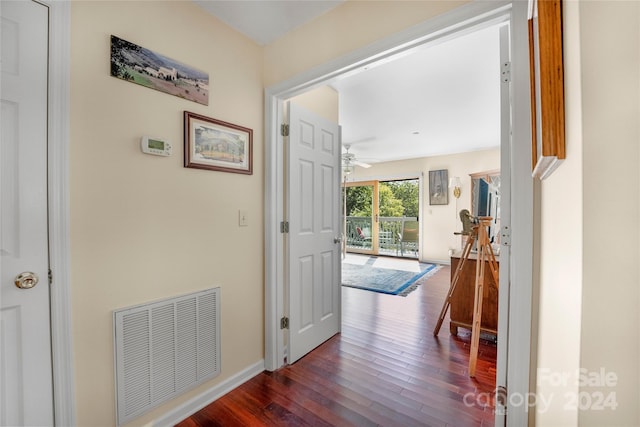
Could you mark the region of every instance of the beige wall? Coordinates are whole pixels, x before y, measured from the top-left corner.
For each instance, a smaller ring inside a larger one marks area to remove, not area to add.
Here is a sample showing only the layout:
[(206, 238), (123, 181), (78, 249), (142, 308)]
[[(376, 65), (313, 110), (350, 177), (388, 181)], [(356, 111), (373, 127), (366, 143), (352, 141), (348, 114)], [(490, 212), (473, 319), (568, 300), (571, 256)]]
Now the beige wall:
[[(582, 121), (579, 22), (577, 2), (567, 2), (563, 11), (564, 17), (566, 131), (567, 158), (553, 174), (541, 183), (541, 227), (543, 231), (541, 240), (540, 293), (538, 344), (538, 398), (541, 404), (536, 407), (536, 426), (577, 426), (578, 408), (567, 408), (564, 395), (577, 396), (579, 391), (574, 373), (578, 371), (580, 364), (580, 342), (582, 295), (583, 237), (582, 146)], [(557, 374), (570, 376), (560, 380)]]
[[(459, 217), (459, 211), (463, 209), (471, 209), (471, 180), (468, 174), (486, 171), (500, 169), (500, 149), (480, 151), (443, 156), (437, 156), (400, 161), (379, 163), (368, 169), (357, 167), (348, 180), (389, 179), (411, 176), (423, 176), (421, 236), (421, 260), (444, 263), (449, 263), (449, 249), (460, 250), (461, 244), (460, 237), (452, 234), (463, 229)], [(449, 191), (449, 205), (429, 205), (428, 171), (440, 169), (447, 169), (449, 178), (457, 176), (462, 181), (461, 197), (456, 200), (453, 196), (451, 187)]]
[[(554, 402), (547, 411), (537, 410), (537, 425), (571, 426), (583, 425), (640, 426), (638, 398), (640, 394), (639, 367), (639, 250), (636, 238), (639, 234), (639, 145), (640, 7), (638, 2), (581, 2), (565, 1), (565, 69), (567, 128), (567, 161), (542, 185), (542, 237), (538, 393)], [(615, 386), (579, 386), (576, 371), (581, 368), (594, 372), (614, 373), (617, 379)], [(599, 394), (616, 399), (617, 409), (597, 410), (587, 404), (597, 402)], [(580, 397), (587, 407), (579, 411), (570, 404)], [(623, 185), (612, 184), (611, 177), (621, 177)]]
[[(640, 132), (639, 86), (640, 80), (639, 36), (640, 26), (639, 14), (640, 2), (580, 2), (580, 14), (582, 73), (583, 156), (584, 241), (581, 349), (581, 366), (593, 372), (603, 368), (618, 375), (617, 386), (609, 388), (595, 387), (581, 387), (579, 391), (587, 393), (615, 392), (618, 406), (615, 411), (580, 411), (578, 422), (584, 426), (617, 425), (640, 426), (640, 409), (637, 404), (640, 387), (638, 380), (640, 365), (639, 333), (640, 323), (638, 300), (640, 284), (638, 269), (639, 254), (637, 242), (632, 239), (638, 235), (640, 217), (638, 191)], [(610, 183), (612, 177), (623, 177), (623, 185)]]
[[(82, 426), (115, 425), (112, 332), (112, 310), (216, 286), (221, 286), (221, 376), (130, 424), (141, 425), (207, 388), (263, 359), (263, 116), (262, 49), (187, 2), (72, 2), (70, 175), (71, 179), (71, 259), (77, 423)], [(110, 35), (113, 34), (210, 73), (209, 106), (204, 106), (109, 76)], [(186, 110), (241, 125), (254, 130), (254, 172), (251, 176), (183, 168), (182, 111)], [(138, 140), (144, 135), (166, 138), (174, 145), (173, 156), (167, 158), (141, 154)], [(249, 227), (238, 227), (238, 208), (248, 211)]]
[(324, 86), (312, 90), (290, 99), (289, 101), (314, 113), (334, 123), (339, 123), (339, 102), (338, 93), (332, 88), (328, 86)]
[(317, 18), (309, 23), (292, 31), (280, 39), (265, 47), (265, 86), (269, 86), (306, 71), (315, 66), (323, 64), (364, 46), (448, 11), (468, 2), (447, 0), (411, 1), (393, 0), (395, 1), (349, 1)]

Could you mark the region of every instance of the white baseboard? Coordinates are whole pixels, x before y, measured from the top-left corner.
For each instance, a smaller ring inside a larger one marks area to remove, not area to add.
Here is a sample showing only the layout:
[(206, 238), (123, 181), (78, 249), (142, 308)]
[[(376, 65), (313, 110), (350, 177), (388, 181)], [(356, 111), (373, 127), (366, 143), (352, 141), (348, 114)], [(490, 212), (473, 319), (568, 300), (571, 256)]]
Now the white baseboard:
[(427, 263), (439, 265), (450, 265), (450, 259), (436, 260), (438, 259), (423, 259), (425, 260), (420, 260), (420, 262), (425, 263)]
[(246, 368), (240, 372), (192, 399), (188, 401), (157, 419), (150, 424), (155, 427), (171, 427), (198, 411), (255, 376), (263, 372), (265, 368), (264, 358), (258, 362)]

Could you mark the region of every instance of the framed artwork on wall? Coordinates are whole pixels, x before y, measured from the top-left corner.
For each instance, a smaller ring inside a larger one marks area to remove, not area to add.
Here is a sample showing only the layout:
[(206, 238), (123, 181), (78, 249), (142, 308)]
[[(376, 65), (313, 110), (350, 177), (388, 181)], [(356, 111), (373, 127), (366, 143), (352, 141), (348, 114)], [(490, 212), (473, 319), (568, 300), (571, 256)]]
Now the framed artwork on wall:
[(201, 104), (208, 105), (209, 85), (209, 75), (205, 72), (151, 50), (115, 36), (111, 34), (111, 76)]
[(559, 165), (566, 156), (565, 147), (565, 118), (564, 95), (563, 50), (562, 11), (562, 2), (558, 0), (529, 0), (529, 31), (531, 103), (532, 145), (533, 176), (542, 179), (548, 177)]
[(185, 111), (184, 116), (184, 167), (191, 168), (238, 173), (251, 175), (253, 163), (253, 133), (252, 129), (218, 120), (201, 115)]
[(429, 205), (448, 205), (448, 170), (443, 169), (441, 170), (429, 171)]

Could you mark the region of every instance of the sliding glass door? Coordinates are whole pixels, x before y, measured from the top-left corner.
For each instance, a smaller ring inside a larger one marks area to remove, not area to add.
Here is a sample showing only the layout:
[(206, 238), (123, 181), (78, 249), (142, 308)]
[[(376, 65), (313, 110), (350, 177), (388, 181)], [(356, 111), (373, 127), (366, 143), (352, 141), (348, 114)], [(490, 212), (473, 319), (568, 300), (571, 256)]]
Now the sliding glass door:
[(350, 252), (376, 255), (399, 256), (417, 258), (419, 246), (419, 225), (418, 221), (419, 199), (419, 179), (410, 180), (353, 182), (344, 184), (346, 250)]
[(351, 252), (369, 254), (378, 254), (378, 229), (376, 220), (378, 216), (378, 181), (367, 181), (369, 182), (347, 183), (344, 188), (345, 194), (346, 243), (347, 251)]

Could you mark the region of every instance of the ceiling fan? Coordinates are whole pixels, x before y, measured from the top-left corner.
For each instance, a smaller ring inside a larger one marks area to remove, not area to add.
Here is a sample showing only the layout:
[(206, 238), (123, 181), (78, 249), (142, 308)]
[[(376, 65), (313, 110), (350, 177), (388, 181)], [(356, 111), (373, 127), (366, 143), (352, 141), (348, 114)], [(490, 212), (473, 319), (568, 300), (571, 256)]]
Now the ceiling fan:
[(351, 144), (344, 144), (344, 149), (345, 147), (346, 152), (342, 154), (342, 167), (345, 174), (352, 173), (355, 166), (359, 166), (365, 168), (371, 167), (371, 165), (367, 163), (359, 161), (354, 154), (349, 152)]

